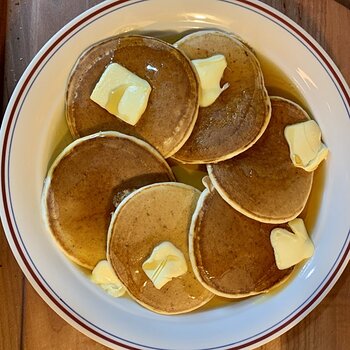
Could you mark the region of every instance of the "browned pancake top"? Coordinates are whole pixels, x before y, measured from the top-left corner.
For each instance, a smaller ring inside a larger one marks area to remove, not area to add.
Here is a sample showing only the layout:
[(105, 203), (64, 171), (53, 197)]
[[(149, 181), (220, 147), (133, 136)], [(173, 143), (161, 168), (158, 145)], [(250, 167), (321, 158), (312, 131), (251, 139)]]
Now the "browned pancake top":
[(178, 42), (178, 47), (191, 59), (207, 58), (215, 54), (224, 54), (227, 64), (220, 86), (227, 82), (231, 85), (223, 92), (213, 104), (204, 108), (200, 108), (196, 124), (190, 137), (182, 148), (173, 156), (184, 163), (210, 163), (229, 158), (235, 154), (239, 153), (252, 144), (259, 136), (261, 132), (267, 125), (270, 114), (270, 107), (267, 94), (264, 85), (262, 72), (259, 64), (252, 51), (244, 44), (233, 36), (216, 31), (191, 34)]
[[(188, 249), (188, 235), (192, 216), (200, 191), (185, 185), (176, 183), (151, 186), (131, 195), (129, 200), (121, 204), (110, 229), (109, 254), (110, 261), (118, 276), (131, 295), (143, 305), (155, 311), (163, 313), (180, 313), (192, 310), (203, 304), (211, 298), (212, 294), (208, 291), (196, 280), (190, 263)], [(173, 279), (160, 289), (155, 288), (153, 284), (142, 269), (142, 264), (151, 254), (154, 248), (164, 241), (169, 241), (182, 251), (187, 262), (188, 272)]]
[(80, 265), (92, 269), (98, 261), (106, 258), (106, 240), (111, 214), (114, 210), (113, 201), (124, 194), (142, 186), (157, 182), (171, 181), (173, 177), (164, 160), (152, 153), (144, 146), (137, 143), (130, 138), (124, 138), (113, 136), (98, 137), (98, 136), (79, 143), (71, 149), (69, 153), (65, 154), (55, 167), (46, 193), (45, 204), (47, 208), (48, 222), (52, 233), (67, 255)]
[[(123, 36), (110, 38), (95, 45), (88, 49), (82, 54), (73, 70), (69, 79), (66, 100), (66, 114), (68, 125), (73, 136), (79, 137), (103, 130), (114, 130), (144, 139), (156, 148), (164, 157), (168, 157), (178, 149), (189, 135), (192, 129), (197, 116), (198, 102), (198, 81), (189, 61), (181, 52), (163, 41), (153, 38), (133, 35), (135, 36)], [(90, 99), (91, 93), (106, 67), (110, 62), (117, 62), (141, 78), (147, 80), (152, 88), (147, 107), (139, 122), (133, 127), (108, 112)]]
[(195, 223), (193, 235), (193, 253), (198, 272), (204, 283), (223, 295), (238, 297), (267, 291), (283, 280), (291, 273), (292, 269), (279, 270), (276, 265), (272, 247), (270, 243), (270, 232), (277, 225), (266, 224), (250, 219), (236, 211), (223, 200), (214, 188), (212, 193), (207, 192)]
[(313, 173), (294, 166), (290, 158), (289, 147), (284, 136), (284, 129), (288, 125), (308, 120), (307, 116), (301, 108), (285, 99), (272, 98), (272, 115), (268, 128), (256, 144), (251, 148), (238, 156), (226, 161), (211, 165), (208, 170), (213, 183), (223, 197), (237, 209), (259, 220), (271, 222), (286, 222), (298, 215), (304, 208), (312, 186)]

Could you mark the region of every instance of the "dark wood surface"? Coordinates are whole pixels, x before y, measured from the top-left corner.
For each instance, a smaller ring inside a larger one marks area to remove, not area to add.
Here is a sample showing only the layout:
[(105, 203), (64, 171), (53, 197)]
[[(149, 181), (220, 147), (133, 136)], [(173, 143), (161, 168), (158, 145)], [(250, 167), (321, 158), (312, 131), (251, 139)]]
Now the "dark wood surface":
[[(77, 349), (106, 349), (105, 347), (91, 340), (77, 331), (60, 318), (44, 303), (24, 277), (13, 257), (1, 227), (0, 238), (0, 350), (9, 350), (25, 349), (29, 350), (60, 349), (64, 350)], [(0, 0), (0, 92), (6, 104), (19, 78), (34, 55), (51, 36), (72, 18), (100, 1), (93, 0)], [(260, 348), (267, 350), (334, 350), (343, 350), (350, 349), (350, 268), (348, 267), (336, 285), (329, 294), (313, 312), (294, 328), (285, 334)], [(350, 82), (350, 13), (348, 0), (284, 0), (267, 0), (263, 1), (284, 13), (303, 27), (324, 47), (339, 67), (348, 83)], [(5, 66), (2, 60), (5, 52)]]

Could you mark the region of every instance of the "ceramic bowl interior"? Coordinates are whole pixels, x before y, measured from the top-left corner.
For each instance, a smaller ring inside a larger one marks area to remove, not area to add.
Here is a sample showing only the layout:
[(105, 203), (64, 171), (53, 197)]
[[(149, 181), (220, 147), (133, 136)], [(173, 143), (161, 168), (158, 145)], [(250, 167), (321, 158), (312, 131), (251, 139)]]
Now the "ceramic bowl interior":
[[(289, 329), (315, 307), (334, 284), (348, 261), (349, 245), (350, 170), (348, 151), (350, 147), (349, 91), (341, 74), (324, 51), (298, 26), (276, 11), (256, 1), (184, 0), (171, 1), (157, 0), (108, 1), (79, 16), (50, 40), (34, 59), (19, 82), (8, 106), (1, 132), (2, 155), (1, 172), (2, 198), (2, 220), (11, 248), (30, 282), (51, 307), (70, 323), (91, 337), (111, 347), (128, 346), (132, 348), (197, 349), (249, 348), (263, 343)], [(64, 102), (66, 81), (73, 64), (84, 49), (95, 42), (118, 33), (133, 31), (169, 38), (181, 33), (199, 28), (217, 28), (237, 33), (267, 62), (272, 62), (296, 87), (304, 104), (323, 131), (323, 138), (330, 150), (329, 157), (316, 176), (306, 221), (316, 248), (314, 256), (302, 266), (288, 284), (274, 293), (207, 308), (185, 315), (168, 317), (150, 312), (128, 298), (113, 299), (91, 283), (83, 272), (67, 260), (55, 244), (46, 230), (41, 219), (41, 193), (44, 179), (50, 163), (70, 140), (64, 116)]]

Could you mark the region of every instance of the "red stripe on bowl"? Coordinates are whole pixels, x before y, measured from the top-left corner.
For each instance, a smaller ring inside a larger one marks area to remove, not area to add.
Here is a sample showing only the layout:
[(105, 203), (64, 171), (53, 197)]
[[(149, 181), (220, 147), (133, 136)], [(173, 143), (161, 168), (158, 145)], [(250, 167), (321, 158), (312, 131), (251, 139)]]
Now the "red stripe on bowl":
[[(1, 188), (6, 219), (12, 239), (24, 265), (37, 285), (52, 303), (78, 325), (85, 329), (90, 333), (103, 340), (128, 349), (140, 349), (129, 345), (121, 343), (92, 328), (74, 315), (58, 300), (50, 292), (42, 283), (27, 259), (24, 252), (21, 247), (15, 232), (11, 219), (8, 206), (5, 184), (5, 176), (6, 156), (8, 145), (9, 134), (16, 110), (26, 88), (29, 82), (40, 66), (49, 54), (71, 33), (80, 26), (101, 13), (111, 8), (130, 1), (131, 0), (117, 0), (92, 12), (68, 29), (58, 37), (52, 45), (48, 47), (31, 70), (21, 87), (11, 109), (5, 131), (1, 159)], [(272, 11), (256, 3), (246, 0), (236, 0), (236, 1), (258, 10), (274, 18), (299, 36), (319, 57), (324, 62), (334, 78), (335, 78), (350, 108), (350, 97), (347, 90), (338, 74), (319, 48), (296, 26)], [(269, 332), (255, 339), (231, 348), (233, 350), (239, 350), (266, 340), (287, 327), (315, 304), (335, 278), (345, 262), (350, 250), (350, 242), (346, 248), (340, 261), (327, 281), (318, 293), (300, 310), (293, 316), (281, 325)]]

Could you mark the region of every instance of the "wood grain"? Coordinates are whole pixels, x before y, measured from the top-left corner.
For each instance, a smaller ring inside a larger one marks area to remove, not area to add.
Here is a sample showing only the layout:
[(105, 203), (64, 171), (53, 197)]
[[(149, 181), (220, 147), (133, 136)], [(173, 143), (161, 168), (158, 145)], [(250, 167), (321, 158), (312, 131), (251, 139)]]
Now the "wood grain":
[(49, 349), (60, 350), (80, 349), (85, 350), (96, 350), (109, 349), (106, 347), (93, 341), (73, 328), (48, 307), (41, 299), (29, 283), (26, 283), (25, 288), (25, 295), (26, 295), (24, 307), (25, 310), (23, 328), (23, 347), (20, 349), (29, 350), (45, 350)]
[[(0, 350), (82, 349), (86, 350), (107, 348), (91, 340), (74, 329), (53, 312), (41, 299), (24, 278), (9, 249), (1, 229), (0, 239)], [(7, 0), (7, 19), (4, 88), (4, 100), (7, 101), (18, 80), (31, 59), (46, 41), (67, 22), (86, 9), (101, 1), (95, 0), (34, 0)], [(338, 282), (329, 294), (313, 312), (294, 328), (282, 336), (259, 348), (261, 350), (307, 350), (311, 349), (324, 350), (332, 349), (344, 350), (349, 348), (350, 338), (350, 267), (348, 267)], [(333, 0), (291, 0), (287, 1), (273, 0), (263, 1), (281, 11), (298, 23), (316, 39), (327, 51), (336, 63), (349, 83), (350, 79), (350, 12), (346, 7)], [(0, 0), (1, 24), (4, 25), (4, 0)], [(0, 28), (0, 39), (3, 46), (4, 38)], [(341, 0), (345, 4), (348, 0)]]
[(3, 350), (20, 349), (21, 344), (23, 312), (23, 295), (24, 277), (9, 248), (5, 237), (3, 233), (2, 225), (0, 225), (1, 232), (0, 233), (0, 349)]
[(350, 0), (336, 0), (336, 1), (349, 9), (350, 9)]
[(5, 63), (4, 65), (5, 55), (5, 41), (6, 37), (7, 9), (7, 3), (6, 1), (2, 1), (1, 3), (0, 1), (0, 110), (2, 113), (3, 107), (3, 96), (4, 78), (3, 80), (4, 73), (4, 69)]

